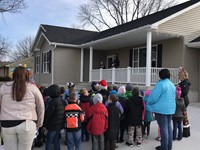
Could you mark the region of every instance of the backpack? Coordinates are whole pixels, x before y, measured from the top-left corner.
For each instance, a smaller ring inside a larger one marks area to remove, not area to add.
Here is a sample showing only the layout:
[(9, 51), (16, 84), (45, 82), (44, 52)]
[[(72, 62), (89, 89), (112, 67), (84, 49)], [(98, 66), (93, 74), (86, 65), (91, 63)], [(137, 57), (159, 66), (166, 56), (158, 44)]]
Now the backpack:
[(84, 119), (84, 115), (82, 109), (76, 104), (68, 104), (65, 108), (66, 128), (69, 129), (73, 129), (80, 128), (81, 126), (81, 121), (82, 123)]

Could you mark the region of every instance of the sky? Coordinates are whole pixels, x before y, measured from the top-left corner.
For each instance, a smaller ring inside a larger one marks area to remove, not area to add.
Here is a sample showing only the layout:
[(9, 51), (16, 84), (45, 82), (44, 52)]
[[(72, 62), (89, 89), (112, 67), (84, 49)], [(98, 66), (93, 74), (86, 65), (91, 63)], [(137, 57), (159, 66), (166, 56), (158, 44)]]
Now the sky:
[[(25, 0), (27, 4), (28, 7), (25, 9), (20, 13), (15, 14), (9, 13), (5, 13), (1, 16), (0, 21), (0, 35), (5, 38), (9, 41), (14, 45), (25, 38), (26, 37), (32, 36), (36, 36), (37, 32), (39, 28), (40, 24), (44, 24), (60, 26), (67, 27), (73, 27), (74, 25), (78, 25), (77, 15), (78, 13), (78, 6), (83, 3), (87, 3), (88, 0)], [(178, 0), (180, 4), (181, 3), (189, 0)]]

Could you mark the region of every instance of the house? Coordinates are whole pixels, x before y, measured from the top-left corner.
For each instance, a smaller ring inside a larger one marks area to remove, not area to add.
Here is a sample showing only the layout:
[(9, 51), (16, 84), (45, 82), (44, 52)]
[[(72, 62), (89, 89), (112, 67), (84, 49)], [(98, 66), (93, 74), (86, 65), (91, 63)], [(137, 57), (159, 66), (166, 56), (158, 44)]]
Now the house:
[(8, 76), (11, 77), (12, 77), (13, 72), (16, 67), (19, 66), (23, 66), (29, 70), (31, 73), (33, 69), (33, 57), (28, 57), (30, 58), (26, 58), (22, 60), (16, 62), (10, 63), (6, 66), (9, 68), (8, 72)]
[[(178, 79), (177, 75), (178, 71), (178, 67), (183, 66), (189, 73), (189, 77), (192, 84), (190, 92), (190, 96), (192, 100), (200, 101), (199, 97), (200, 91), (200, 52), (199, 54), (200, 48), (200, 0), (191, 0), (164, 10), (124, 24), (101, 32), (98, 32), (47, 25), (40, 25), (35, 40), (32, 50), (34, 53), (34, 78), (37, 83), (43, 85), (48, 85), (53, 83), (60, 84), (64, 84), (69, 81), (77, 82), (92, 81), (98, 81), (101, 79), (105, 79), (109, 82), (116, 83), (125, 83), (130, 82), (134, 84), (142, 85), (149, 87), (155, 84), (159, 78), (158, 77), (158, 71), (162, 68), (168, 68), (172, 74), (172, 81), (176, 84), (178, 83)], [(99, 69), (99, 65), (102, 60), (106, 65), (106, 69)], [(114, 64), (115, 68), (111, 68)]]
[(8, 66), (9, 62), (0, 62), (0, 77), (5, 77), (9, 75), (9, 67)]

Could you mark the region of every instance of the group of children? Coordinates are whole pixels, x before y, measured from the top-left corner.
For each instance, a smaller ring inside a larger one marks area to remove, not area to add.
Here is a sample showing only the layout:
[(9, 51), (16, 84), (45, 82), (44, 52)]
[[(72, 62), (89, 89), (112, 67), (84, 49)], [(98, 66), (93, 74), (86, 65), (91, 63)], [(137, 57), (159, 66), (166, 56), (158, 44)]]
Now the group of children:
[[(46, 150), (50, 150), (53, 143), (54, 145), (54, 150), (60, 150), (60, 131), (65, 128), (66, 136), (66, 144), (69, 150), (77, 150), (81, 150), (81, 141), (89, 141), (91, 136), (92, 146), (92, 150), (113, 150), (117, 147), (116, 142), (124, 143), (124, 134), (126, 130), (128, 134), (128, 139), (125, 143), (129, 146), (132, 146), (135, 142), (138, 147), (142, 144), (142, 140), (145, 135), (147, 139), (150, 133), (150, 123), (154, 120), (153, 113), (145, 109), (145, 106), (151, 91), (146, 89), (145, 93), (137, 87), (133, 87), (129, 82), (126, 86), (115, 87), (117, 86), (108, 85), (105, 80), (101, 80), (99, 83), (93, 82), (91, 85), (92, 89), (88, 91), (85, 87), (78, 91), (76, 89), (76, 85), (72, 83), (67, 83), (67, 90), (54, 84), (45, 89), (41, 88), (41, 91), (44, 96), (44, 100), (46, 108), (44, 123), (43, 128), (48, 131), (46, 137)], [(184, 102), (180, 95), (181, 92), (180, 87), (177, 87), (177, 107), (176, 112), (173, 117), (173, 139), (182, 140), (182, 121), (184, 109)], [(179, 129), (178, 136), (177, 135), (177, 128)]]

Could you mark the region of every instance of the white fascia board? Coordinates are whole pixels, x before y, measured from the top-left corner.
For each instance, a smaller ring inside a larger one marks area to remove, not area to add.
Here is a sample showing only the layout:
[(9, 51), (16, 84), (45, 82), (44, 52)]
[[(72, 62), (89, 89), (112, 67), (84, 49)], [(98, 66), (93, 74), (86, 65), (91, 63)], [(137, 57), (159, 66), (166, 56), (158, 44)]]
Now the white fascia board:
[(194, 42), (186, 44), (187, 47), (192, 48), (200, 48), (200, 42)]
[(79, 48), (80, 48), (80, 45), (66, 44), (62, 43), (50, 42), (49, 41), (49, 45), (54, 45), (66, 47)]
[(174, 18), (192, 9), (200, 5), (200, 2), (197, 2), (197, 3), (186, 8), (176, 13), (174, 13), (174, 14), (167, 17), (153, 24), (153, 25), (158, 26), (163, 23), (165, 23), (165, 22)]
[(127, 35), (131, 33), (136, 33), (143, 30), (149, 31), (147, 30), (156, 30), (158, 29), (154, 26), (150, 25), (146, 25), (142, 27), (141, 27), (131, 30), (120, 33), (112, 36), (106, 37), (102, 39), (97, 40), (86, 43), (79, 45), (82, 47), (86, 46), (90, 46), (97, 43), (101, 43), (107, 40), (114, 39), (114, 38)]

